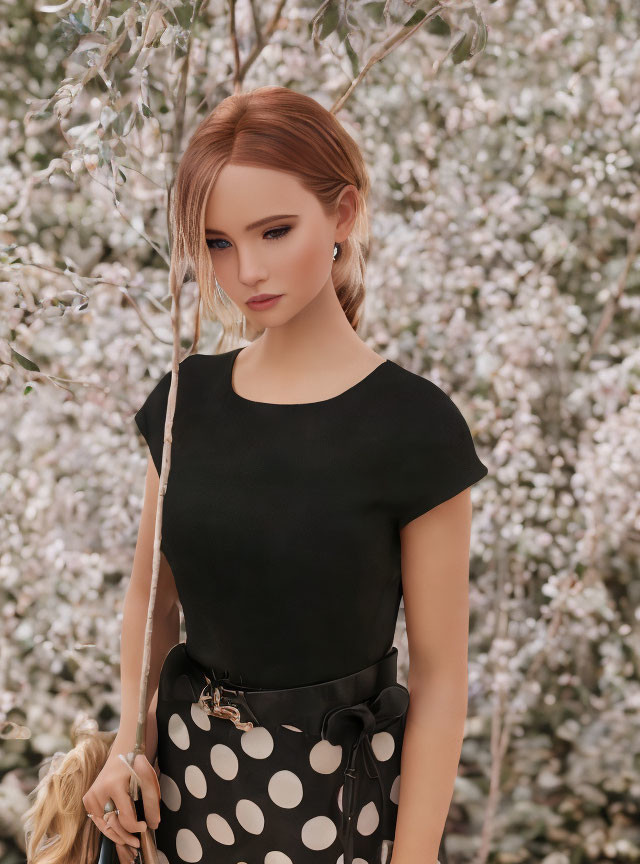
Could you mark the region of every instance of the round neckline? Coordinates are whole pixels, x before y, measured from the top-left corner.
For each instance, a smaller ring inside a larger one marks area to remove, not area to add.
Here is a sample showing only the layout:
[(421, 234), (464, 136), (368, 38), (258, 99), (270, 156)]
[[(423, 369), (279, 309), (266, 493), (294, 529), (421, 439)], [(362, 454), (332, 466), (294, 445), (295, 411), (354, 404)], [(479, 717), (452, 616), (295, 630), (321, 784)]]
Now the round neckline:
[(306, 402), (292, 403), (278, 403), (249, 399), (236, 392), (233, 386), (233, 373), (236, 357), (248, 346), (240, 346), (231, 350), (231, 358), (227, 374), (227, 389), (231, 397), (239, 402), (251, 405), (278, 408), (300, 408), (325, 405), (335, 402), (359, 389), (369, 381), (381, 368), (389, 366), (391, 361), (387, 358), (357, 382), (336, 395), (324, 399)]

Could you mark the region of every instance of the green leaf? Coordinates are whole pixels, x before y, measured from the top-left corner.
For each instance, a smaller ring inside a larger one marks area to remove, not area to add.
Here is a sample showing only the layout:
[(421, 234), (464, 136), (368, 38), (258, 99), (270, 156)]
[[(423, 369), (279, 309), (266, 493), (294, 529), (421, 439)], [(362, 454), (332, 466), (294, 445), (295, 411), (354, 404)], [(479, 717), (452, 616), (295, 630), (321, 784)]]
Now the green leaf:
[(470, 32), (465, 32), (456, 40), (455, 47), (451, 54), (454, 64), (458, 64), (469, 58), (472, 40), (472, 36)]
[(13, 358), (24, 368), (30, 371), (41, 371), (38, 365), (29, 359), (25, 357), (18, 352), (10, 345), (10, 348)]
[(357, 77), (360, 68), (359, 59), (349, 40), (348, 35), (344, 41), (346, 49), (351, 65), (353, 77)]
[(370, 2), (363, 4), (362, 8), (364, 12), (370, 16), (376, 23), (380, 24), (383, 23), (385, 3), (383, 2)]
[(91, 32), (90, 28), (80, 19), (76, 13), (70, 13), (67, 20), (71, 24), (73, 28), (77, 33), (84, 34)]
[(422, 10), (417, 10), (411, 17), (403, 26), (409, 28), (413, 27), (416, 25), (426, 17), (426, 13)]
[(479, 16), (477, 23), (478, 31), (478, 35), (477, 42), (475, 48), (475, 54), (482, 52), (486, 48), (488, 34), (487, 27), (483, 19)]
[(335, 30), (338, 24), (340, 17), (339, 9), (336, 3), (331, 3), (328, 7), (322, 19), (322, 25), (319, 37), (320, 42), (328, 36)]

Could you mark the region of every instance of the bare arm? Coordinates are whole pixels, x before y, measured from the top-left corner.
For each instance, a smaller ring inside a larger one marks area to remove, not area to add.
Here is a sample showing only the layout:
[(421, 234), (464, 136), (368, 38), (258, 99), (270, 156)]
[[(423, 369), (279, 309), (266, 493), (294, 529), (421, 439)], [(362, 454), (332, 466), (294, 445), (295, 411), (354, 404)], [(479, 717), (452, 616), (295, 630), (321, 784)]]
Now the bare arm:
[(410, 661), (408, 686), (410, 697), (402, 754), (399, 808), (391, 864), (435, 864), (452, 796), (460, 758), (467, 704), (468, 602), (469, 548), (471, 521), (471, 498), (469, 488), (410, 522), (401, 531), (403, 589)]
[[(135, 744), (144, 637), (151, 582), (155, 516), (159, 479), (151, 457), (148, 458), (144, 499), (131, 577), (124, 601), (121, 643), (121, 721), (112, 752), (130, 752)], [(180, 623), (178, 599), (172, 572), (164, 555), (161, 556), (154, 612), (150, 670), (147, 692), (149, 721), (147, 727), (147, 758), (153, 763), (157, 742), (157, 735), (154, 722), (158, 683), (162, 664), (169, 650), (180, 640)]]

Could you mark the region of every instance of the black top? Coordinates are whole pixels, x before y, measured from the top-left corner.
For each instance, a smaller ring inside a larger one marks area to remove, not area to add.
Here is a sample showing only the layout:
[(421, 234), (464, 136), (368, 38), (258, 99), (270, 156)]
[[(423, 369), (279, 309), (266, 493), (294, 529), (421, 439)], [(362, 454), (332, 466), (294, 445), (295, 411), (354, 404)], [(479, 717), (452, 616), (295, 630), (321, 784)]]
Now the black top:
[[(172, 570), (184, 615), (187, 653), (218, 675), (249, 687), (288, 687), (314, 683), (352, 673), (380, 659), (392, 647), (402, 590), (399, 528), (484, 477), (489, 472), (477, 456), (468, 425), (453, 401), (434, 383), (387, 359), (359, 382), (337, 396), (314, 402), (287, 404), (251, 401), (232, 390), (232, 365), (241, 347), (217, 355), (193, 354), (181, 361), (173, 429), (170, 471), (165, 496), (161, 547)], [(160, 474), (165, 416), (171, 371), (161, 378), (134, 417)]]

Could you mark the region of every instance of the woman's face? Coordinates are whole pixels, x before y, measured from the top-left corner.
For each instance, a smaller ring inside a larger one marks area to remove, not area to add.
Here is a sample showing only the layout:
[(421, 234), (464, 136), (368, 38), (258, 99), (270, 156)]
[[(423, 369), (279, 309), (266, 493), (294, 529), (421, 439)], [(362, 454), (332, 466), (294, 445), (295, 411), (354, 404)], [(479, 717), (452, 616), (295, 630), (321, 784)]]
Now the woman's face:
[[(283, 324), (307, 305), (331, 280), (334, 243), (347, 235), (349, 226), (340, 224), (340, 208), (333, 218), (327, 217), (315, 196), (306, 190), (294, 176), (281, 171), (247, 166), (227, 165), (222, 170), (209, 197), (205, 212), (206, 240), (216, 277), (222, 288), (257, 329)], [(275, 302), (263, 307), (246, 303), (253, 297), (262, 294), (281, 295)], [(251, 226), (260, 219), (261, 224)]]

